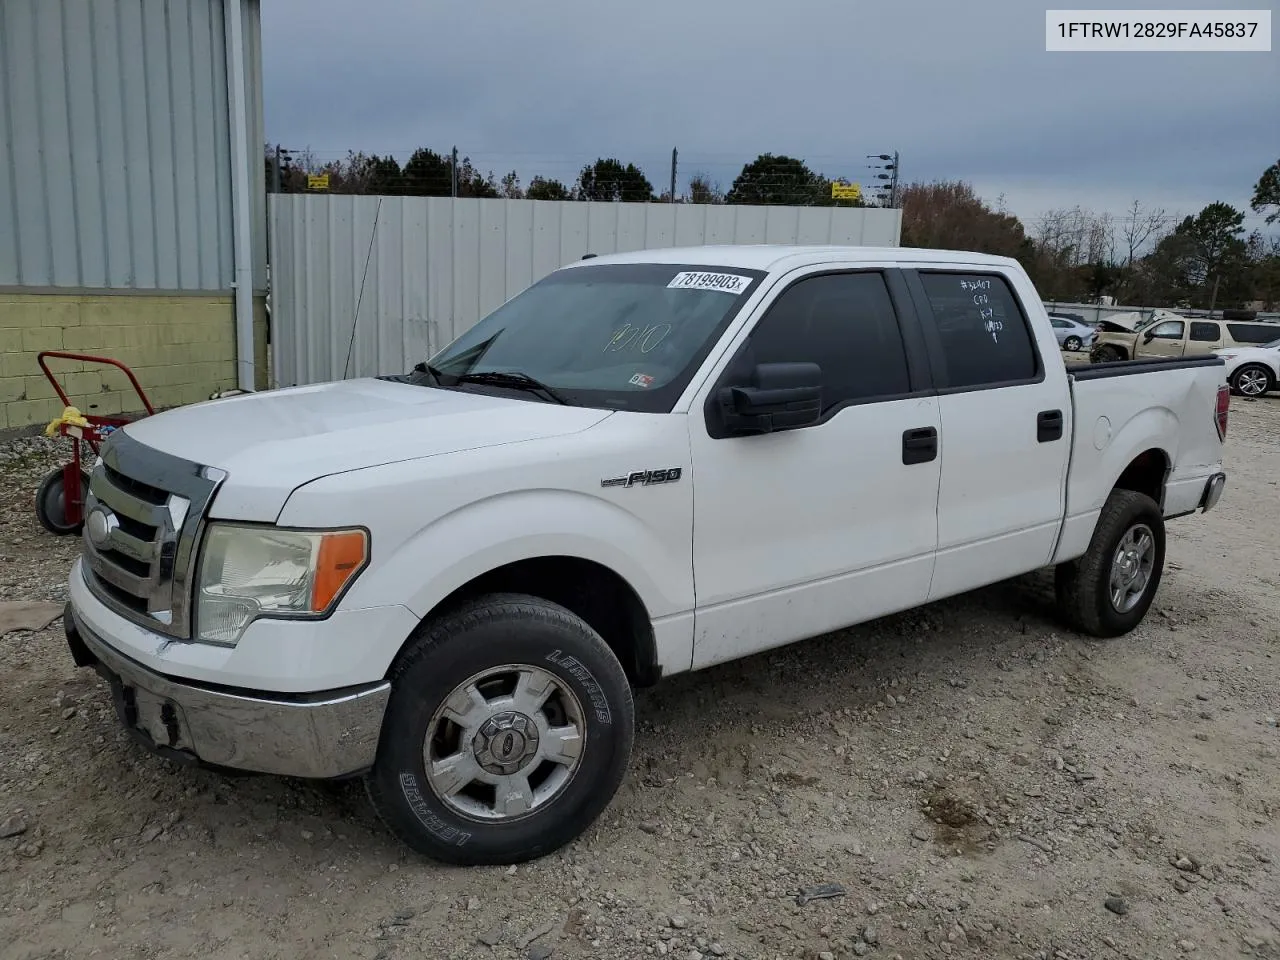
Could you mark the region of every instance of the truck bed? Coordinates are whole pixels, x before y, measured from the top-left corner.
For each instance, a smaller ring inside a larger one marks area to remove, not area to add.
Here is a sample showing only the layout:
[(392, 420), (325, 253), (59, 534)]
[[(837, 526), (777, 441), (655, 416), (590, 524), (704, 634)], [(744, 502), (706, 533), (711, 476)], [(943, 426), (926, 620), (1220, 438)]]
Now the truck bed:
[(1131, 467), (1165, 479), (1162, 512), (1168, 518), (1195, 510), (1209, 477), (1219, 469), (1222, 450), (1216, 424), (1218, 388), (1225, 383), (1223, 358), (1211, 357), (1142, 359), (1101, 364), (1067, 364), (1072, 398), (1072, 449), (1068, 470), (1063, 530), (1054, 562), (1074, 558), (1085, 551), (1097, 517), (1111, 489), (1112, 480)]

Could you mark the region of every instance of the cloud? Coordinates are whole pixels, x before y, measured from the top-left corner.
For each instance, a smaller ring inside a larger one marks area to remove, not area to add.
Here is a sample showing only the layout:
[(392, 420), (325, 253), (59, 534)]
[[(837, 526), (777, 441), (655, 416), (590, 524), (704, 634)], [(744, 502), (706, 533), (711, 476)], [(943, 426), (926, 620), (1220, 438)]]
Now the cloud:
[(455, 145), (482, 168), (572, 180), (580, 166), (604, 155), (639, 163), (655, 183), (666, 183), (671, 146), (679, 146), (683, 175), (703, 170), (727, 187), (742, 165), (764, 150), (800, 156), (830, 176), (867, 177), (865, 154), (900, 151), (907, 179), (965, 178), (990, 199), (1004, 191), (1013, 212), (1032, 218), (1048, 207), (1082, 205), (1119, 214), (1134, 198), (1189, 213), (1218, 198), (1246, 210), (1254, 181), (1280, 154), (1280, 58), (1273, 54), (1046, 53), (1043, 8), (1020, 0), (981, 0), (971, 3), (913, 0), (854, 5), (834, 0), (795, 0), (782, 6), (711, 0), (653, 0), (642, 5), (553, 0), (536, 3), (405, 4), (402, 0), (268, 0), (262, 4), (267, 139), (333, 157), (352, 149), (407, 155), (419, 144), (444, 151)]

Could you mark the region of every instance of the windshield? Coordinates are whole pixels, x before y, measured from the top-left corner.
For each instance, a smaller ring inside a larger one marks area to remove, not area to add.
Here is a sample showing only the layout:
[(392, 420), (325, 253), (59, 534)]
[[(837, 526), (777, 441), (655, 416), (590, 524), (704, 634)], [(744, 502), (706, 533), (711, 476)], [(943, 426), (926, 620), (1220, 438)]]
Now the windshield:
[[(443, 378), (439, 385), (449, 386), (455, 377), (499, 372), (524, 374), (553, 389), (570, 404), (652, 412), (669, 411), (721, 333), (763, 278), (764, 272), (736, 268), (644, 263), (584, 265), (552, 273), (491, 313), (428, 362)], [(464, 381), (458, 388), (505, 392), (516, 388), (500, 383), (472, 384)], [(537, 401), (535, 391), (519, 394)]]

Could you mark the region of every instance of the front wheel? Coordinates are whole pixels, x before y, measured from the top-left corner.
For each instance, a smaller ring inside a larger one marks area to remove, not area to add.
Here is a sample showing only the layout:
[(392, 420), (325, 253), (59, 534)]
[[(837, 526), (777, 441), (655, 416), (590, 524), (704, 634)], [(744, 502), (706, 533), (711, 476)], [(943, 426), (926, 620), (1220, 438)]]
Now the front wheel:
[(1275, 387), (1273, 376), (1266, 367), (1256, 364), (1247, 364), (1234, 371), (1230, 378), (1230, 385), (1234, 393), (1248, 397), (1261, 397)]
[(1102, 345), (1094, 349), (1091, 356), (1091, 361), (1097, 363), (1107, 363), (1124, 361), (1126, 357), (1123, 351), (1116, 347), (1111, 345)]
[(1077, 630), (1098, 637), (1107, 638), (1122, 635), (1134, 629), (1146, 616), (1161, 581), (1166, 543), (1163, 517), (1156, 502), (1144, 494), (1116, 488), (1103, 507), (1087, 552), (1078, 559), (1059, 565), (1056, 571), (1056, 588), (1058, 607), (1065, 620)]
[(630, 686), (618, 660), (601, 637), (580, 618), (559, 605), (528, 595), (502, 594), (483, 597), (423, 625), (391, 672), (392, 693), (384, 719), (377, 760), (366, 780), (369, 797), (385, 824), (408, 846), (436, 860), (461, 865), (513, 864), (549, 854), (581, 835), (608, 806), (626, 773), (634, 738), (634, 709)]
[(1063, 345), (1063, 349), (1068, 352), (1079, 352), (1082, 346), (1082, 341), (1080, 337), (1073, 335), (1066, 338)]

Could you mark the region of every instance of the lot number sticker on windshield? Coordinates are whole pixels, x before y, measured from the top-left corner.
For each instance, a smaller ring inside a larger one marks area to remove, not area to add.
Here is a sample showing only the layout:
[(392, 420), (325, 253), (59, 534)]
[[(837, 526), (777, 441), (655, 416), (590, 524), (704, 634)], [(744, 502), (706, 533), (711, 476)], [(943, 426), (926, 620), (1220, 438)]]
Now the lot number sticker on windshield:
[(743, 292), (751, 283), (751, 277), (722, 273), (689, 272), (680, 272), (668, 284), (668, 289), (683, 289), (712, 290), (737, 295)]

